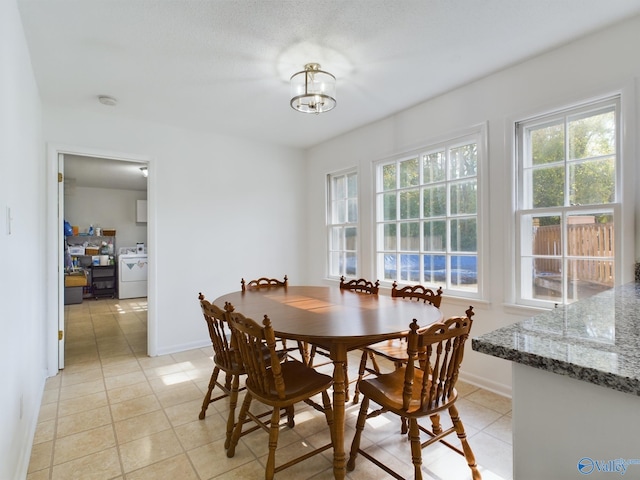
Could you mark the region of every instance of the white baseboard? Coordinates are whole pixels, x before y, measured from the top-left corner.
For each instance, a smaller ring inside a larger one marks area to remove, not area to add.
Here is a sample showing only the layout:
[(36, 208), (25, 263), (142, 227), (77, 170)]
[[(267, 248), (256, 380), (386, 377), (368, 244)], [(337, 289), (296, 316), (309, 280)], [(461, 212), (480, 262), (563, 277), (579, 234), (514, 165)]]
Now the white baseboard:
[(195, 342), (185, 343), (187, 344), (171, 345), (163, 348), (159, 348), (157, 352), (158, 356), (170, 354), (177, 353), (189, 350), (201, 348), (206, 347), (211, 347), (211, 340), (207, 338), (208, 339), (199, 340)]
[(460, 372), (459, 377), (460, 380), (508, 398), (512, 398), (512, 386), (492, 381), (480, 376), (468, 373)]

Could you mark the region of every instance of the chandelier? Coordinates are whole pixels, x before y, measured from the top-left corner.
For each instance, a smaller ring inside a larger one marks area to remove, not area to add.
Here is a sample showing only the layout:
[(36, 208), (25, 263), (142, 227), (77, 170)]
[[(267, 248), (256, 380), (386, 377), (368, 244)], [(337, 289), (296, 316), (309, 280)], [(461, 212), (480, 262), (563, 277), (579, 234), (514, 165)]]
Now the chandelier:
[(290, 103), (291, 107), (298, 111), (305, 113), (313, 113), (317, 114), (332, 110), (336, 105), (335, 95), (336, 79), (333, 75), (320, 69), (321, 65), (317, 63), (309, 63), (304, 66), (304, 70), (296, 73), (290, 77), (291, 93), (291, 99)]

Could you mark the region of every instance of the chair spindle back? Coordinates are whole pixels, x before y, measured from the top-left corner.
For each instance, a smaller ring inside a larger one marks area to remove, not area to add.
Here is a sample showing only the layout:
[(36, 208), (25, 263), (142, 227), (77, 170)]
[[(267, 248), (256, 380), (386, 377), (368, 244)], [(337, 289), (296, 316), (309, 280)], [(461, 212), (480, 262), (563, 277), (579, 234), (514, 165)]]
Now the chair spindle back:
[(253, 320), (237, 312), (230, 312), (228, 319), (237, 341), (239, 353), (247, 375), (247, 384), (254, 391), (266, 397), (276, 395), (281, 399), (285, 399), (285, 384), (281, 370), (280, 358), (276, 350), (276, 338), (270, 319), (265, 315), (261, 326)]
[(286, 274), (282, 281), (275, 278), (271, 278), (263, 277), (249, 281), (250, 282), (245, 282), (244, 278), (241, 279), (242, 291), (246, 291), (248, 289), (260, 288), (281, 287), (286, 287), (288, 284), (288, 278)]
[(341, 276), (340, 281), (340, 290), (349, 290), (376, 295), (378, 294), (379, 288), (379, 279), (374, 283), (363, 278), (358, 279), (354, 279), (347, 282), (344, 276)]
[(226, 312), (205, 299), (204, 295), (200, 292), (199, 298), (204, 318), (207, 324), (210, 337), (214, 350), (216, 363), (229, 370), (235, 370), (240, 363), (237, 356), (237, 351), (231, 348), (231, 330), (226, 320)]
[[(403, 393), (403, 409), (408, 410), (412, 405), (412, 399), (420, 398), (420, 411), (438, 411), (443, 405), (447, 405), (453, 395), (464, 353), (464, 346), (469, 334), (472, 324), (473, 308), (469, 307), (466, 312), (466, 316), (452, 317), (442, 322), (419, 329), (416, 320), (412, 322), (408, 339), (408, 353), (409, 359), (405, 373), (405, 379)], [(431, 372), (423, 374), (421, 382), (414, 382), (416, 374), (416, 360), (421, 368), (422, 372)], [(419, 397), (414, 394), (414, 389), (420, 389)]]
[(392, 286), (391, 297), (397, 297), (422, 300), (431, 304), (438, 308), (439, 308), (441, 304), (443, 291), (440, 286), (435, 293), (432, 289), (419, 285), (411, 285), (398, 289), (397, 282), (394, 281)]

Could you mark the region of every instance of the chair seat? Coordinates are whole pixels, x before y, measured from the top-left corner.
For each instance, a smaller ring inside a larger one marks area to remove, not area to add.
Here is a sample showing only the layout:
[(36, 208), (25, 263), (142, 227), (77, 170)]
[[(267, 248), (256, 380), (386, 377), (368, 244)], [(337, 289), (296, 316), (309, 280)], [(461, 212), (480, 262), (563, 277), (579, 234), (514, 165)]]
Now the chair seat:
[(302, 399), (307, 398), (325, 390), (331, 386), (334, 379), (330, 376), (322, 374), (298, 361), (291, 360), (281, 363), (282, 376), (285, 384), (284, 399), (278, 397), (273, 376), (268, 377), (269, 387), (269, 396), (260, 395), (252, 388), (251, 381), (247, 379), (247, 387), (255, 398), (269, 405), (273, 404), (292, 403), (297, 403)]
[[(393, 372), (362, 380), (360, 387), (360, 392), (366, 397), (390, 411), (404, 417), (423, 416), (424, 412), (420, 407), (420, 388), (413, 388), (410, 405), (407, 410), (403, 409), (403, 392), (405, 377), (405, 367), (397, 369)], [(441, 403), (437, 409), (429, 409), (434, 412), (439, 411), (447, 408), (454, 403), (457, 397), (457, 392), (454, 388), (447, 401)], [(414, 374), (414, 380), (415, 384), (421, 384), (424, 373), (422, 370), (415, 369)]]
[(365, 350), (388, 359), (394, 362), (399, 362), (406, 363), (408, 359), (407, 352), (407, 344), (405, 338), (399, 338), (397, 339), (385, 340), (369, 346), (365, 348)]

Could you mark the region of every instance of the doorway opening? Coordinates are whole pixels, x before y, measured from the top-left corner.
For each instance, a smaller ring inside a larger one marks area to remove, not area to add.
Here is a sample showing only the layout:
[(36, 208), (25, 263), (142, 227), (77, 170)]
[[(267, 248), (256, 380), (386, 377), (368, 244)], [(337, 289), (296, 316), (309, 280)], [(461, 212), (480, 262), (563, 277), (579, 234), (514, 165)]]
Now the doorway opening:
[[(153, 300), (154, 281), (145, 282), (145, 290), (136, 289), (135, 298), (120, 299), (118, 293), (117, 259), (120, 247), (139, 248), (152, 255), (154, 238), (149, 225), (153, 225), (153, 174), (149, 159), (138, 156), (51, 146), (48, 153), (49, 169), (59, 174), (56, 188), (50, 188), (50, 205), (57, 205), (57, 213), (49, 207), (50, 235), (55, 237), (55, 253), (50, 248), (51, 265), (55, 264), (58, 289), (57, 297), (49, 296), (50, 311), (55, 314), (58, 341), (50, 344), (48, 368), (52, 375), (65, 365), (65, 349), (74, 354), (82, 341), (73, 335), (65, 337), (65, 324), (72, 316), (92, 319), (91, 328), (96, 335), (96, 343), (102, 354), (130, 351), (139, 355), (155, 355)], [(78, 288), (74, 289), (74, 296), (69, 296), (65, 282), (67, 274), (75, 269), (82, 270), (87, 279), (78, 299)], [(74, 255), (68, 254), (67, 244), (74, 244)], [(71, 229), (71, 237), (66, 236), (65, 226)], [(143, 216), (140, 204), (145, 206)]]

